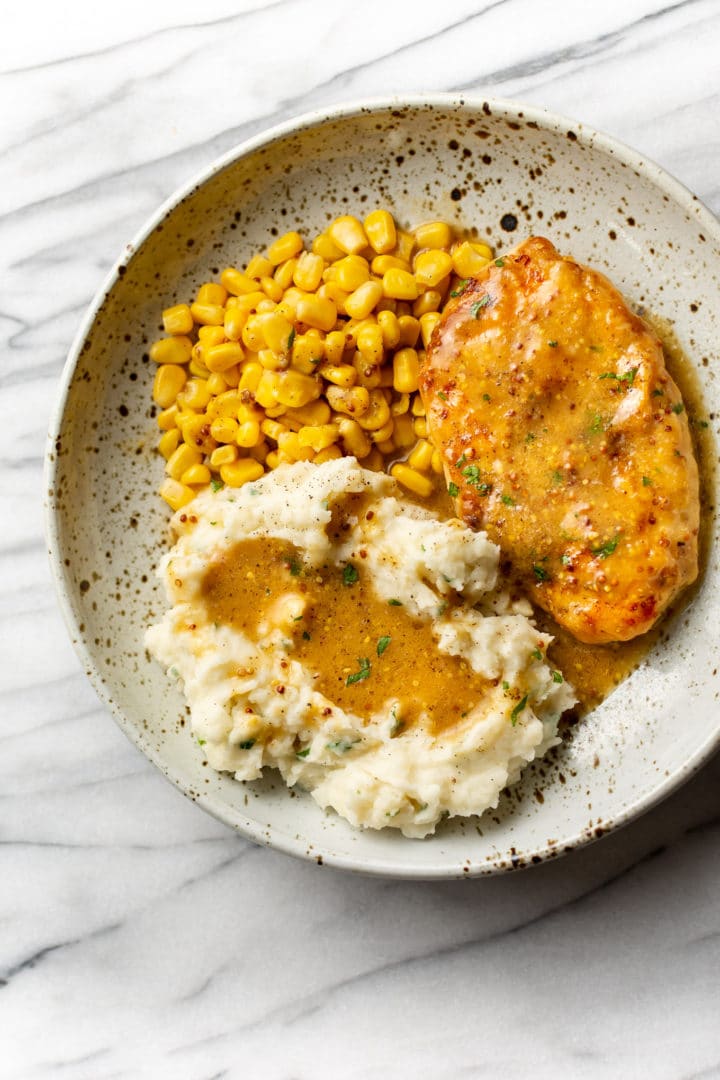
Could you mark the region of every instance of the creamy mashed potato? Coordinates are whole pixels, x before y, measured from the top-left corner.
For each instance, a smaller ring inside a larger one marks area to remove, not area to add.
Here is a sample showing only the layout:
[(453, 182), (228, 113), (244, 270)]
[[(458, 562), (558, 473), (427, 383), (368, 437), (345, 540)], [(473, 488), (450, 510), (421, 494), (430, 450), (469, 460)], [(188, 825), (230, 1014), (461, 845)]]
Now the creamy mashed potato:
[(288, 784), (306, 789), (323, 808), (332, 808), (357, 827), (398, 827), (406, 836), (421, 837), (433, 832), (441, 816), (476, 815), (497, 804), (501, 790), (518, 778), (523, 766), (557, 742), (557, 719), (575, 700), (571, 689), (545, 659), (550, 638), (534, 628), (529, 603), (512, 599), (498, 580), (498, 548), (484, 535), (405, 500), (390, 476), (362, 469), (352, 457), (324, 463), (287, 465), (243, 488), (204, 492), (172, 519), (177, 542), (159, 566), (172, 609), (147, 632), (147, 648), (184, 686), (195, 734), (212, 766), (243, 780), (256, 779), (265, 767), (277, 767)]

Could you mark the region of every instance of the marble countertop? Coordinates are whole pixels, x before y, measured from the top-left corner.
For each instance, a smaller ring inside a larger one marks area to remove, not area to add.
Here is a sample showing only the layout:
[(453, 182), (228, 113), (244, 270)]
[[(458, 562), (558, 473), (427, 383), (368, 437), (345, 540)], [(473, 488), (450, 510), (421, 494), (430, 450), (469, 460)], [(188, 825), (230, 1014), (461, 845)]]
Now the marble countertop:
[(87, 303), (123, 246), (160, 202), (221, 152), (275, 122), (324, 104), (398, 92), (465, 89), (542, 104), (606, 130), (655, 159), (720, 213), (720, 6), (716, 0), (612, 0), (596, 6), (569, 0), (457, 0), (442, 13), (436, 4), (237, 0), (111, 5), (78, 0), (72, 5), (17, 6), (5, 20), (0, 48), (1, 491), (0, 578), (0, 1075), (4, 1078), (271, 1078), (554, 1078), (686, 1080), (720, 1076), (720, 757), (668, 800), (621, 832), (557, 862), (501, 878), (455, 883), (402, 883), (353, 877), (254, 847), (183, 799), (130, 744), (100, 706), (75, 657), (59, 613), (46, 559), (41, 503), (45, 430), (65, 354)]

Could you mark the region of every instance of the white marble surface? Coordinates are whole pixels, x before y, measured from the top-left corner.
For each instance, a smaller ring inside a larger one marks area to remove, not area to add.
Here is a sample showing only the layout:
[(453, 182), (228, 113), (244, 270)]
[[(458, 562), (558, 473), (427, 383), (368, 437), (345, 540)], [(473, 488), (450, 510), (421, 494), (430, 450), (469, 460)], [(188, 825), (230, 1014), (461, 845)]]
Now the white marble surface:
[(322, 104), (395, 92), (467, 88), (549, 106), (611, 132), (658, 160), (720, 213), (720, 4), (715, 0), (613, 0), (593, 5), (571, 0), (457, 0), (452, 4), (237, 0), (109, 5), (80, 1), (4, 8), (0, 60), (0, 415), (2, 527), (0, 534), (0, 1076), (11, 1078), (350, 1078), (655, 1078), (720, 1077), (720, 760), (716, 759), (670, 800), (622, 832), (559, 862), (511, 877), (449, 884), (407, 884), (355, 878), (252, 847), (189, 803), (155, 772), (114, 726), (79, 669), (56, 607), (42, 537), (42, 454), (48, 416), (66, 350), (85, 306), (118, 252), (159, 202), (216, 155), (269, 124)]

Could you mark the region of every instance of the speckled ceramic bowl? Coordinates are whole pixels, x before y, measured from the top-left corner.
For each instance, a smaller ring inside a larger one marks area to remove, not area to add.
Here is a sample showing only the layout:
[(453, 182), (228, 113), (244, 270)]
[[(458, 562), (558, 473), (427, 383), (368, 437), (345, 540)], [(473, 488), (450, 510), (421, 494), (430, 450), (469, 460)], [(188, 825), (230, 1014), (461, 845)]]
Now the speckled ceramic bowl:
[[(316, 861), (371, 873), (418, 878), (488, 874), (555, 857), (628, 821), (688, 778), (719, 744), (720, 724), (717, 702), (718, 575), (712, 437), (720, 404), (715, 372), (720, 326), (720, 226), (697, 199), (650, 161), (581, 124), (513, 103), (441, 96), (334, 109), (281, 126), (225, 155), (160, 210), (123, 256), (93, 304), (68, 359), (50, 435), (48, 462), (48, 530), (61, 601), (79, 655), (101, 698), (136, 745), (192, 800), (253, 840)], [(660, 640), (643, 663), (547, 760), (527, 770), (524, 782), (481, 819), (446, 823), (433, 838), (413, 842), (393, 833), (358, 832), (302, 795), (289, 793), (275, 775), (245, 786), (210, 770), (189, 731), (182, 699), (143, 648), (143, 630), (165, 607), (154, 569), (166, 542), (168, 512), (156, 493), (162, 474), (150, 398), (152, 372), (145, 353), (158, 333), (161, 309), (190, 295), (196, 285), (227, 263), (241, 263), (277, 230), (297, 227), (311, 235), (341, 211), (364, 214), (377, 205), (387, 206), (406, 226), (439, 217), (476, 231), (499, 251), (531, 233), (545, 234), (563, 251), (608, 273), (626, 296), (658, 317), (688, 358), (704, 401), (697, 418), (711, 421), (704, 448), (706, 542), (704, 581), (682, 613), (668, 619)]]

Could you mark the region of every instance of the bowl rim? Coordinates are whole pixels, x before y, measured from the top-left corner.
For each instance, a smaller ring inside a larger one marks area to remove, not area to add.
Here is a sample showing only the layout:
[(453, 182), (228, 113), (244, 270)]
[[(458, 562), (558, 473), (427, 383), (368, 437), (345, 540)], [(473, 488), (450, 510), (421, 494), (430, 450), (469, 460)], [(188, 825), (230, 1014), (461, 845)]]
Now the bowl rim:
[[(128, 738), (172, 784), (210, 814), (252, 842), (312, 862), (369, 876), (410, 880), (435, 880), (493, 876), (541, 863), (595, 842), (599, 838), (587, 828), (554, 844), (545, 843), (515, 859), (500, 853), (494, 860), (439, 861), (431, 865), (391, 864), (384, 857), (343, 855), (286, 833), (268, 837), (269, 827), (247, 818), (241, 821), (229, 814), (225, 803), (216, 795), (193, 792), (181, 777), (168, 768), (159, 752), (116, 704), (104, 682), (85, 641), (71, 597), (68, 568), (64, 566), (55, 494), (60, 459), (54, 449), (61, 432), (75, 371), (98, 312), (135, 253), (174, 208), (229, 165), (282, 138), (331, 122), (396, 109), (470, 109), (474, 112), (529, 122), (554, 133), (564, 132), (587, 147), (599, 148), (653, 183), (698, 222), (720, 248), (720, 222), (698, 196), (648, 156), (588, 124), (549, 109), (512, 99), (489, 97), (478, 93), (436, 92), (371, 97), (320, 107), (270, 126), (230, 148), (194, 174), (158, 206), (131, 239), (104, 278), (80, 322), (63, 367), (50, 416), (44, 463), (44, 525), (51, 571), (58, 603), (75, 652), (99, 699)], [(602, 836), (613, 833), (662, 801), (693, 776), (720, 747), (719, 726), (678, 769), (623, 807), (612, 819), (603, 822)]]

